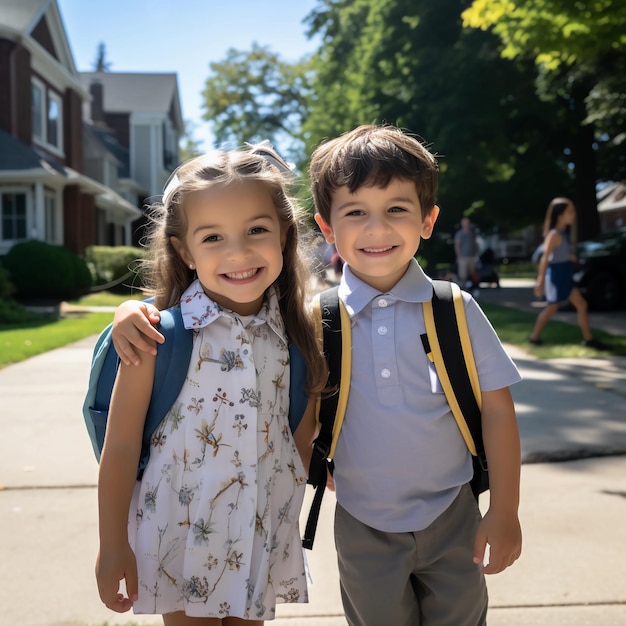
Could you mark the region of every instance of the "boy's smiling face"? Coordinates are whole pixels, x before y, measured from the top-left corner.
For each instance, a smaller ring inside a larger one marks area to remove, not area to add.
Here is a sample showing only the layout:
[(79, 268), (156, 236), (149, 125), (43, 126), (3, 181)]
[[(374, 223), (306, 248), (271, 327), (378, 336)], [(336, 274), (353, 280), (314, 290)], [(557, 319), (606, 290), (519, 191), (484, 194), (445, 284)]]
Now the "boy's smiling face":
[(328, 243), (334, 243), (340, 256), (346, 261), (355, 276), (381, 292), (387, 292), (401, 279), (419, 246), (420, 238), (429, 239), (440, 209), (435, 205), (426, 218), (422, 219), (422, 209), (414, 182), (396, 179), (385, 188), (365, 186), (350, 194), (348, 187), (341, 187), (333, 192), (329, 225), (317, 213), (315, 218)]

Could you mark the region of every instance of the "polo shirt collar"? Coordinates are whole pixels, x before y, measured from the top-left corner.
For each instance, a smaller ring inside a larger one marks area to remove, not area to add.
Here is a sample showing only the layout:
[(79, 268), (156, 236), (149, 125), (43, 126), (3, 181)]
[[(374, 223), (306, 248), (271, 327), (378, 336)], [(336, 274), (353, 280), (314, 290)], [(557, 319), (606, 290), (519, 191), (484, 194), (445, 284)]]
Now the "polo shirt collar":
[[(412, 258), (404, 275), (392, 289), (386, 293), (395, 298), (406, 302), (421, 303), (431, 299), (433, 292), (432, 281), (424, 272), (415, 259)], [(345, 265), (339, 287), (339, 296), (345, 304), (350, 317), (357, 315), (375, 298), (383, 294), (371, 286), (365, 283), (353, 274), (349, 266)]]

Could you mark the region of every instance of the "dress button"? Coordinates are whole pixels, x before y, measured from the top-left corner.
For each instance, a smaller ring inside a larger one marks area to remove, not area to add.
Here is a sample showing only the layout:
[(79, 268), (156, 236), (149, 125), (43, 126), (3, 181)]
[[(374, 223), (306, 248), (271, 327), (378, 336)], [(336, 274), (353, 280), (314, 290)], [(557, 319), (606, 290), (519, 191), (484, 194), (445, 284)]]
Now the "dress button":
[(382, 298), (378, 300), (378, 303), (377, 303), (380, 308), (384, 308), (387, 307), (388, 304), (386, 299)]
[(378, 334), (381, 335), (386, 335), (388, 331), (386, 326), (380, 326), (378, 329)]
[(390, 378), (391, 374), (390, 370), (385, 368), (386, 369), (381, 370), (381, 376), (386, 379), (389, 378)]

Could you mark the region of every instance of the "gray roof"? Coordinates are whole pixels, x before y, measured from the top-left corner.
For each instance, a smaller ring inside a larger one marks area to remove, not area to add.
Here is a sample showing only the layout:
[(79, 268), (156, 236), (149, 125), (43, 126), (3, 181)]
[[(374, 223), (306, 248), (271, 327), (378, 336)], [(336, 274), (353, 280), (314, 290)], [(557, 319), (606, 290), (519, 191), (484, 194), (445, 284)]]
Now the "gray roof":
[(5, 131), (0, 128), (0, 173), (4, 182), (11, 182), (11, 172), (30, 175), (48, 177), (62, 176), (68, 184), (78, 184), (96, 197), (96, 202), (115, 210), (121, 210), (135, 219), (141, 215), (141, 211), (112, 189), (51, 159), (38, 154), (34, 149), (21, 142)]
[(0, 23), (9, 27), (21, 33), (25, 34), (29, 33), (36, 25), (52, 0), (0, 0)]
[(180, 131), (184, 131), (176, 73), (132, 73), (110, 72), (80, 72), (82, 84), (88, 90), (91, 82), (100, 82), (103, 86), (104, 99), (103, 106), (105, 113), (169, 113), (170, 109), (174, 106), (174, 122)]
[(60, 173), (64, 173), (62, 165), (51, 159), (47, 159), (38, 154), (35, 150), (18, 140), (2, 129), (0, 129), (0, 171), (22, 171), (42, 169), (48, 166), (52, 167)]
[(118, 175), (122, 178), (130, 178), (130, 160), (129, 151), (118, 142), (114, 132), (109, 128), (91, 124), (83, 124), (84, 132), (89, 133), (108, 151), (119, 161)]
[(73, 89), (80, 89), (73, 57), (61, 15), (59, 9), (57, 0), (0, 0), (0, 32), (10, 39), (19, 41), (21, 36), (33, 55), (33, 50), (29, 47), (29, 43), (33, 38), (33, 32), (43, 18), (52, 38), (53, 53), (35, 51), (34, 56), (51, 54), (55, 61), (68, 72), (71, 77), (71, 84)]

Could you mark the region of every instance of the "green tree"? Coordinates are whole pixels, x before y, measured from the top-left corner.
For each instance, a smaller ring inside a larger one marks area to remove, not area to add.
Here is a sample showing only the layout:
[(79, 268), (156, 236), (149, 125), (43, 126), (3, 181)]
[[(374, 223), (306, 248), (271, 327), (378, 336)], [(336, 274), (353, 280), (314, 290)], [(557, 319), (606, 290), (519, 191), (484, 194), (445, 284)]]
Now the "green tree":
[(593, 63), (608, 53), (626, 46), (626, 3), (620, 0), (595, 0), (589, 3), (578, 0), (474, 0), (471, 5), (463, 14), (464, 23), (474, 28), (491, 29), (500, 36), (504, 44), (502, 55), (509, 58), (525, 55), (532, 55), (537, 63), (552, 71), (563, 65), (570, 67), (577, 63)]
[(336, 135), (362, 123), (391, 122), (420, 133), (439, 157), (442, 172), (439, 197), (443, 210), (439, 229), (450, 230), (462, 214), (471, 214), (474, 221), (485, 227), (496, 224), (507, 230), (540, 220), (554, 188), (565, 189), (569, 181), (563, 162), (559, 133), (551, 133), (552, 104), (540, 101), (534, 91), (535, 67), (530, 63), (502, 59), (499, 54), (499, 39), (490, 33), (463, 29), (460, 15), (469, 3), (457, 0), (324, 0), (308, 19), (310, 34), (320, 36), (324, 43), (311, 61), (314, 73), (312, 109), (304, 127), (309, 149), (325, 136)]
[(501, 53), (504, 58), (533, 60), (538, 68), (536, 86), (539, 96), (560, 106), (562, 117), (569, 123), (570, 140), (565, 153), (574, 173), (576, 198), (579, 206), (579, 230), (583, 236), (592, 236), (599, 228), (595, 189), (598, 176), (606, 179), (626, 177), (626, 135), (624, 131), (626, 92), (626, 2), (610, 0), (597, 0), (590, 2), (575, 0), (475, 0), (463, 14), (464, 23), (470, 27), (493, 31), (502, 41)]
[(204, 103), (203, 118), (210, 123), (218, 145), (226, 144), (235, 147), (244, 143), (268, 139), (283, 151), (290, 158), (297, 162), (302, 161), (304, 144), (299, 140), (302, 124), (308, 113), (310, 93), (308, 66), (307, 60), (290, 63), (284, 61), (269, 49), (255, 43), (250, 51), (228, 50), (225, 60), (210, 64), (211, 73), (205, 84), (203, 93)]
[(189, 120), (185, 120), (185, 131), (179, 142), (179, 152), (180, 162), (183, 162), (201, 154), (202, 150), (199, 143), (194, 136), (194, 132), (198, 125)]
[(99, 72), (105, 72), (110, 71), (111, 63), (107, 61), (106, 54), (106, 46), (104, 42), (99, 42), (97, 49), (96, 58), (94, 62), (94, 71)]

